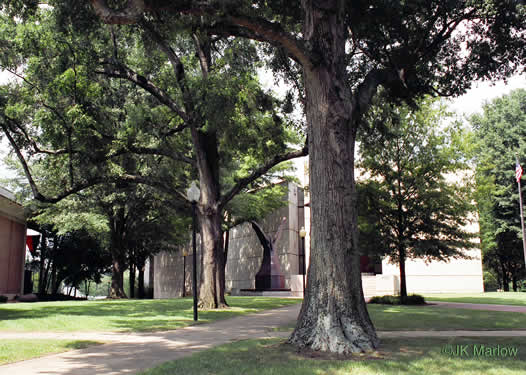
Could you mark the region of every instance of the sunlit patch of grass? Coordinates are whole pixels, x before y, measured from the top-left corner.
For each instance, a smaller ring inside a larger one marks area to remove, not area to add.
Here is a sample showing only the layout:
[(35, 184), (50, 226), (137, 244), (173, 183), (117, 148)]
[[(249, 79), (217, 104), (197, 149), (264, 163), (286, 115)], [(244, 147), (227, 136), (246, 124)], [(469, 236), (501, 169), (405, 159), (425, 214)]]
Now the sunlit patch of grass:
[(522, 313), (477, 310), (446, 308), (441, 308), (430, 306), (402, 306), (380, 305), (368, 305), (367, 307), (372, 320), (377, 330), (385, 330), (389, 331), (394, 330), (517, 330), (526, 329), (526, 314)]
[[(384, 339), (376, 352), (344, 357), (301, 351), (279, 339), (242, 341), (224, 345), (175, 361), (169, 362), (140, 374), (145, 375), (191, 374), (208, 375), (247, 374), (275, 375), (279, 374), (296, 375), (319, 375), (323, 374), (338, 375), (396, 375), (456, 374), (463, 375), (496, 374), (503, 375), (521, 375), (526, 365), (526, 338), (405, 338), (403, 339)], [(471, 346), (480, 344), (513, 346), (518, 348), (520, 354), (512, 358), (489, 358), (457, 357), (445, 354), (443, 348), (447, 345), (466, 345)]]
[(82, 349), (95, 345), (100, 345), (100, 342), (84, 340), (62, 340), (40, 339), (14, 339), (10, 340), (0, 340), (0, 365), (35, 358), (54, 353), (64, 352), (69, 350)]
[(486, 292), (484, 293), (460, 294), (426, 294), (425, 296), (426, 300), (433, 301), (453, 302), (460, 303), (490, 304), (513, 305), (526, 306), (526, 293), (522, 292)]

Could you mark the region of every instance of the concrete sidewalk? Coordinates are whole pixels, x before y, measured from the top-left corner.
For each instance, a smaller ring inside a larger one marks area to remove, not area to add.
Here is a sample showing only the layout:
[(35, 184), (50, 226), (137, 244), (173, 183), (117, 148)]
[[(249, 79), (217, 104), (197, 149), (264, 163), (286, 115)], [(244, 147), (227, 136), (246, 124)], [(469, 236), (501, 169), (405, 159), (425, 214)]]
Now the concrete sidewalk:
[(230, 319), (218, 321), (208, 324), (192, 326), (172, 331), (137, 334), (103, 334), (90, 333), (86, 336), (80, 333), (75, 335), (69, 334), (68, 338), (73, 339), (108, 340), (117, 342), (92, 347), (1, 366), (0, 375), (103, 375), (132, 374), (161, 364), (167, 361), (178, 359), (198, 351), (210, 348), (222, 344), (243, 339), (261, 338), (287, 335), (291, 332), (273, 332), (273, 328), (293, 323), (297, 318), (301, 305), (297, 304), (282, 308)]

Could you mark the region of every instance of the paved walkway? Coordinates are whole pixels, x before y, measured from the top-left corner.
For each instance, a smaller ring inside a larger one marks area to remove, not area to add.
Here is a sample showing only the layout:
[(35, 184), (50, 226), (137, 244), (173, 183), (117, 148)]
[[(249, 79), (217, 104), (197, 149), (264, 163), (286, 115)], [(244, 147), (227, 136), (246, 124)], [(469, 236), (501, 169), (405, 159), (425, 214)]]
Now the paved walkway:
[[(0, 375), (103, 375), (132, 374), (158, 365), (164, 362), (181, 358), (214, 346), (243, 339), (274, 337), (288, 337), (291, 332), (273, 331), (275, 327), (287, 325), (295, 321), (299, 313), (300, 304), (287, 307), (201, 325), (192, 326), (172, 331), (132, 334), (108, 332), (60, 333), (0, 333), (0, 339), (13, 338), (44, 338), (101, 341), (108, 344), (48, 356), (7, 365), (0, 366)], [(392, 331), (378, 332), (379, 338), (398, 337), (450, 337), (457, 336), (470, 337), (483, 336), (516, 336), (526, 337), (526, 331), (457, 331)], [(434, 302), (433, 307), (449, 307), (503, 311), (513, 311), (526, 312), (526, 308), (517, 306), (461, 304), (453, 303)]]
[[(287, 307), (201, 325), (192, 326), (172, 331), (137, 334), (112, 334), (108, 333), (66, 334), (66, 338), (75, 339), (106, 340), (115, 342), (104, 345), (95, 346), (81, 350), (76, 350), (11, 364), (0, 366), (0, 375), (102, 375), (132, 374), (158, 365), (167, 361), (178, 359), (198, 351), (210, 348), (214, 346), (243, 339), (280, 336), (288, 332), (273, 332), (273, 328), (289, 324), (297, 319), (299, 312), (300, 304)], [(7, 336), (0, 334), (2, 338)]]

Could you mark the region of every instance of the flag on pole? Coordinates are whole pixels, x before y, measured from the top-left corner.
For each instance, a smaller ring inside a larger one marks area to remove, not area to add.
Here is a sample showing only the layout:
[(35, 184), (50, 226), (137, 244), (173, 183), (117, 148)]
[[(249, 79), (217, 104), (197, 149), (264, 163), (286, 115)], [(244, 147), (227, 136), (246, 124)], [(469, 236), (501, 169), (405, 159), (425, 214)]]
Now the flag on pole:
[(523, 170), (521, 166), (518, 161), (517, 159), (516, 162), (515, 177), (517, 182), (520, 182), (521, 177), (523, 172)]

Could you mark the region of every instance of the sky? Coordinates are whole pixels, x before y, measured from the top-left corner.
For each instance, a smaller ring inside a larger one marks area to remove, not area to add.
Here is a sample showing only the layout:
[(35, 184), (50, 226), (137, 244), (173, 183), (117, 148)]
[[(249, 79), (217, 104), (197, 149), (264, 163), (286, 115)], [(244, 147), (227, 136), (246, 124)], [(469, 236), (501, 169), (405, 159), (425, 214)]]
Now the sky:
[[(468, 116), (474, 113), (482, 111), (482, 106), (491, 100), (506, 94), (515, 89), (522, 88), (526, 89), (526, 74), (511, 77), (507, 82), (499, 81), (495, 83), (485, 82), (475, 83), (469, 91), (464, 95), (450, 101), (450, 108), (462, 116)], [(9, 145), (5, 137), (0, 143), (0, 178), (10, 178), (14, 177), (13, 173), (6, 168), (2, 161), (9, 150)], [(271, 88), (279, 94), (280, 88), (275, 86), (273, 78), (271, 74), (261, 74), (261, 78), (265, 87)], [(5, 72), (0, 72), (0, 83), (4, 82), (8, 79), (9, 74)], [(299, 160), (294, 163), (299, 172), (303, 172), (303, 161)]]

